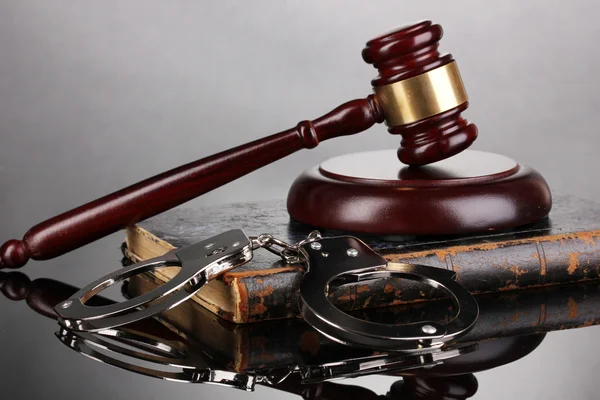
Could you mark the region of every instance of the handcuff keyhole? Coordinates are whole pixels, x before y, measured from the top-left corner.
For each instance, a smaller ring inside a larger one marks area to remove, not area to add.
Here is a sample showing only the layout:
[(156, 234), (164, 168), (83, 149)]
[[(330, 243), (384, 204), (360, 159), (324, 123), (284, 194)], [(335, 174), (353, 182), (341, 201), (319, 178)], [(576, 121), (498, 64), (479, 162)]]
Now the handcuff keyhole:
[(225, 246), (215, 249), (211, 252), (206, 255), (206, 257), (209, 257), (218, 254), (223, 253), (227, 248), (228, 247)]

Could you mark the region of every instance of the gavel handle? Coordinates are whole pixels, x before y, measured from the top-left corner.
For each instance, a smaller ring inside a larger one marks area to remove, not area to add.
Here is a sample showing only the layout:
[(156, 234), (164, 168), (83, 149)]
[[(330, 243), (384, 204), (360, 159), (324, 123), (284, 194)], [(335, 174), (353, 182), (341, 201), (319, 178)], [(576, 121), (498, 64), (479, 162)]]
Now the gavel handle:
[(106, 236), (126, 227), (175, 207), (304, 148), (314, 148), (321, 141), (340, 136), (359, 133), (384, 120), (384, 116), (374, 96), (370, 95), (366, 98), (347, 102), (325, 115), (313, 121), (302, 121), (296, 127), (231, 149), (173, 169), (135, 184), (49, 219), (31, 228), (21, 240), (9, 240), (0, 247), (0, 268), (20, 268), (30, 259), (43, 260), (54, 258)]

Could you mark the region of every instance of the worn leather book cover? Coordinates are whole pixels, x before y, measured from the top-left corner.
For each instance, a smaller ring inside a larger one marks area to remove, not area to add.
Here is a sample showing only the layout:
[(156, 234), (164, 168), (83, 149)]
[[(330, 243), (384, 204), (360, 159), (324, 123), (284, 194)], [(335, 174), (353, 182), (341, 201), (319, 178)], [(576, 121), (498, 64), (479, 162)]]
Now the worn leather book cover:
[[(313, 364), (333, 360), (349, 351), (346, 346), (335, 343), (321, 335), (300, 318), (293, 318), (249, 324), (235, 324), (220, 318), (195, 302), (189, 301), (156, 316), (158, 320), (173, 331), (204, 350), (212, 357), (235, 371), (241, 372), (269, 368), (279, 368), (291, 365)], [(541, 334), (559, 330), (581, 328), (600, 324), (600, 286), (595, 282), (580, 282), (572, 284), (558, 285), (507, 292), (496, 292), (476, 296), (480, 309), (480, 315), (474, 328), (458, 341), (463, 344), (478, 343), (492, 339), (524, 335)], [(454, 315), (449, 300), (432, 301), (350, 311), (351, 314), (359, 318), (389, 324), (404, 324), (427, 320), (443, 323)], [(136, 297), (155, 288), (161, 282), (153, 276), (139, 276), (132, 279), (126, 289), (128, 297)]]
[[(506, 231), (495, 231), (465, 236), (424, 237), (420, 236), (380, 237), (356, 235), (390, 261), (423, 264), (456, 271), (458, 281), (473, 294), (500, 292), (558, 284), (600, 279), (600, 204), (568, 195), (554, 194), (553, 207), (548, 217), (533, 224)], [(159, 256), (172, 249), (188, 245), (231, 229), (242, 228), (248, 236), (269, 233), (290, 243), (301, 241), (314, 227), (306, 226), (290, 220), (283, 201), (232, 204), (206, 208), (181, 207), (144, 221), (127, 229), (124, 251), (129, 260), (137, 261)], [(302, 265), (286, 265), (271, 253), (260, 249), (255, 251), (253, 260), (243, 266), (227, 272), (201, 289), (193, 299), (221, 318), (237, 323), (242, 323), (294, 317), (298, 315), (298, 286), (303, 273)], [(400, 279), (379, 280), (344, 286), (331, 294), (332, 301), (341, 309), (352, 310), (417, 302), (438, 298), (440, 293), (431, 287)], [(152, 273), (155, 278), (166, 282), (177, 272), (177, 268), (160, 268)], [(337, 236), (351, 233), (321, 230), (322, 236)]]

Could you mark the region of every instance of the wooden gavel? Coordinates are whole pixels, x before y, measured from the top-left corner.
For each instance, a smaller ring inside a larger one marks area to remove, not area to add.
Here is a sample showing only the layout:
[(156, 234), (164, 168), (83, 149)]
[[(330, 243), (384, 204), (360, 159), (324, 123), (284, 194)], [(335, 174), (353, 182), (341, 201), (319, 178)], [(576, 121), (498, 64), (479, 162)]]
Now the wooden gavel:
[(477, 136), (477, 128), (461, 117), (461, 113), (468, 107), (468, 100), (455, 62), (451, 54), (439, 54), (438, 43), (443, 34), (441, 26), (425, 21), (398, 29), (369, 41), (362, 52), (363, 59), (378, 69), (379, 74), (372, 82), (374, 93), (363, 99), (349, 101), (316, 120), (300, 122), (296, 127), (178, 167), (125, 188), (42, 222), (29, 230), (22, 240), (9, 240), (0, 247), (0, 268), (20, 268), (30, 259), (39, 260), (54, 258), (186, 202), (304, 148), (314, 148), (323, 140), (365, 131), (376, 123), (386, 122), (390, 134), (401, 134), (402, 140), (398, 155), (401, 162), (415, 166), (428, 164), (455, 155), (470, 146)]

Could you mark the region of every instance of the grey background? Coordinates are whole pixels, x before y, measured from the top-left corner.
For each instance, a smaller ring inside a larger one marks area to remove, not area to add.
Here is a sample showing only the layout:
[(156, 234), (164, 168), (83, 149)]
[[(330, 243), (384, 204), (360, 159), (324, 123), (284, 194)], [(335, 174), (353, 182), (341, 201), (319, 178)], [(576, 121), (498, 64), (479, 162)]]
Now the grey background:
[[(0, 241), (20, 236), (31, 226), (44, 219), (165, 170), (295, 125), (299, 120), (315, 118), (343, 102), (369, 94), (375, 70), (361, 60), (360, 53), (368, 38), (415, 20), (431, 19), (445, 27), (440, 50), (452, 53), (458, 62), (472, 104), (464, 116), (478, 125), (481, 134), (473, 148), (505, 154), (540, 170), (555, 191), (564, 191), (599, 201), (600, 191), (594, 172), (599, 171), (599, 101), (598, 4), (592, 1), (551, 2), (506, 0), (501, 2), (299, 1), (206, 2), (188, 1), (1, 1), (0, 6), (0, 205)], [(26, 380), (20, 395), (35, 398), (50, 394), (72, 398), (80, 387), (99, 396), (159, 398), (166, 395), (196, 396), (200, 389), (129, 376), (132, 384), (114, 387), (107, 383), (122, 376), (120, 371), (101, 368), (75, 354), (67, 356), (52, 337), (41, 339), (27, 327), (53, 332), (54, 322), (36, 319), (24, 304), (14, 303), (1, 319), (0, 334), (5, 342), (19, 340), (2, 346), (16, 351), (0, 365), (0, 381)], [(193, 201), (203, 205), (285, 197), (290, 183), (299, 172), (329, 157), (356, 151), (397, 147), (398, 140), (380, 126), (360, 135), (326, 142), (311, 151), (303, 151)], [(32, 278), (61, 276), (70, 283), (81, 286), (116, 267), (115, 249), (124, 236), (118, 233), (66, 256), (43, 263), (31, 263), (24, 271)], [(555, 361), (574, 339), (584, 348), (598, 333), (597, 327), (566, 335), (562, 332), (551, 335), (541, 346), (556, 346), (556, 352), (538, 352), (504, 370), (480, 374), (480, 398), (507, 398), (509, 391), (503, 380), (518, 377), (538, 364)], [(559, 377), (574, 366), (566, 362), (555, 367), (547, 377), (545, 398), (563, 398), (566, 390)], [(41, 371), (24, 373), (28, 354), (33, 357), (42, 348), (58, 360)], [(569, 381), (580, 386), (583, 398), (593, 398), (591, 375), (580, 374)], [(379, 377), (366, 380), (383, 394), (393, 379)], [(280, 397), (280, 392), (262, 389), (246, 398)], [(582, 350), (578, 356), (598, 367), (597, 353)], [(531, 384), (523, 398), (536, 398), (542, 388)], [(205, 396), (230, 393), (221, 388), (201, 388)], [(68, 368), (68, 379), (61, 375), (61, 368)]]

